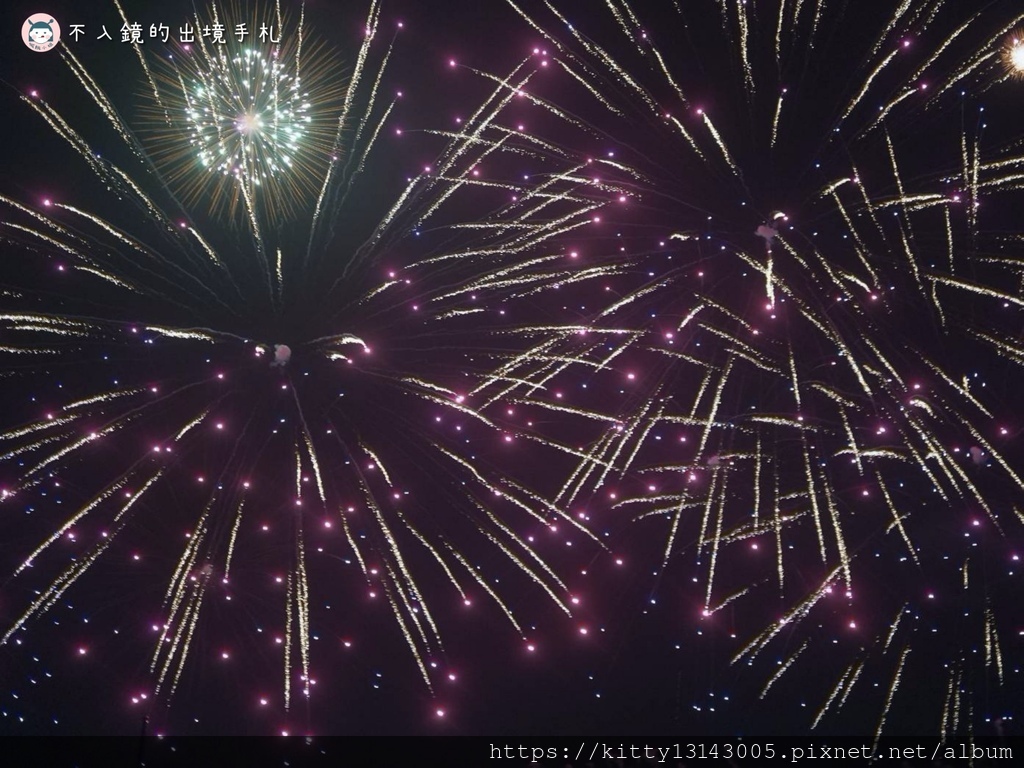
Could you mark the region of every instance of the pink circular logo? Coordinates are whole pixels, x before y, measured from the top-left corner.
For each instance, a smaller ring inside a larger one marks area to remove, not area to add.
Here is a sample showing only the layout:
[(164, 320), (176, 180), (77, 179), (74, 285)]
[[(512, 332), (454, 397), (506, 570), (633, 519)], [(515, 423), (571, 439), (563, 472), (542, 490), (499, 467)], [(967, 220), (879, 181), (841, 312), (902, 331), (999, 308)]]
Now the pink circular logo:
[(45, 13), (38, 13), (30, 16), (25, 22), (22, 29), (22, 38), (27, 47), (36, 52), (43, 52), (48, 51), (55, 47), (60, 39), (60, 27), (53, 17)]

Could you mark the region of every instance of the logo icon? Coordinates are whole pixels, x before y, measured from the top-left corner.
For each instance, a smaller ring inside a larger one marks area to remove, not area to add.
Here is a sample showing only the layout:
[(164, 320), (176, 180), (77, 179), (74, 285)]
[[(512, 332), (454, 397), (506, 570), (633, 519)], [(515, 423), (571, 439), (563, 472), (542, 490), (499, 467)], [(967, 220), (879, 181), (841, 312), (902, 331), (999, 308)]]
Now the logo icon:
[(27, 18), (22, 29), (22, 38), (27, 47), (36, 52), (43, 52), (48, 51), (55, 47), (60, 39), (60, 25), (47, 13), (38, 13)]

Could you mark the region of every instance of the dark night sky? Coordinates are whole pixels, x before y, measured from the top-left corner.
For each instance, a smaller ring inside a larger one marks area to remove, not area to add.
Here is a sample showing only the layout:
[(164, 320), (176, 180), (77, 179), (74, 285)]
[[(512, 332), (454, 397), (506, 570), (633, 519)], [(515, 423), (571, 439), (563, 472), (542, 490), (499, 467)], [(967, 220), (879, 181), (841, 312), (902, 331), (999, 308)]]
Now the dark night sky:
[[(280, 697), (281, 662), (252, 629), (280, 623), (280, 596), (258, 585), (261, 565), (287, 559), (290, 541), (275, 541), (240, 556), (239, 607), (227, 618), (212, 604), (197, 637), (195, 654), (170, 705), (129, 703), (147, 684), (151, 642), (141, 629), (158, 606), (181, 548), (168, 543), (204, 498), (192, 488), (171, 489), (131, 534), (150, 554), (142, 571), (114, 563), (86, 576), (52, 612), (31, 623), (25, 646), (0, 648), (0, 734), (137, 733), (145, 708), (155, 728), (175, 733), (266, 734), (282, 731), (372, 735), (434, 734), (801, 735), (850, 658), (867, 658), (863, 681), (840, 716), (824, 722), (817, 733), (873, 734), (892, 675), (894, 653), (873, 652), (895, 610), (933, 589), (959, 595), (960, 561), (971, 545), (976, 592), (949, 600), (917, 620), (900, 695), (887, 718), (892, 733), (932, 732), (937, 719), (919, 701), (944, 696), (949, 648), (962, 648), (964, 690), (972, 690), (976, 730), (1021, 732), (1022, 586), (1009, 558), (1024, 551), (1021, 522), (1024, 493), (998, 468), (970, 466), (970, 433), (948, 421), (937, 434), (943, 444), (963, 446), (957, 457), (1005, 524), (970, 540), (963, 520), (983, 516), (972, 499), (942, 502), (917, 472), (896, 501), (915, 509), (914, 530), (924, 566), (905, 570), (888, 510), (843, 508), (858, 564), (858, 608), (823, 609), (804, 625), (786, 630), (755, 665), (728, 663), (744, 642), (823, 578), (812, 527), (794, 535), (788, 594), (763, 590), (700, 620), (705, 584), (693, 557), (697, 529), (685, 529), (669, 567), (656, 578), (667, 530), (663, 516), (626, 525), (602, 494), (589, 497), (598, 532), (607, 533), (611, 552), (547, 546), (552, 562), (589, 599), (571, 620), (559, 612), (537, 588), (515, 586), (507, 596), (541, 649), (531, 654), (497, 609), (482, 599), (466, 612), (435, 572), (425, 583), (441, 586), (435, 611), (446, 646), (442, 664), (457, 677), (428, 692), (385, 605), (369, 606), (355, 569), (318, 559), (310, 566), (315, 613), (313, 655), (319, 683), (310, 703), (261, 708), (260, 697)], [(615, 290), (635, 289), (655, 273), (656, 239), (714, 212), (692, 269), (720, 270), (708, 294), (729, 303), (735, 275), (718, 266), (714, 249), (720, 242), (764, 249), (753, 231), (776, 207), (807, 216), (794, 228), (817, 247), (843, 229), (842, 219), (818, 202), (822, 179), (837, 177), (849, 163), (876, 179), (888, 170), (885, 144), (825, 146), (820, 130), (862, 74), (863, 37), (878, 20), (836, 0), (823, 25), (821, 51), (792, 57), (805, 64), (792, 97), (802, 119), (790, 123), (772, 160), (754, 138), (763, 103), (753, 100), (744, 115), (731, 54), (700, 33), (719, 23), (716, 3), (688, 1), (695, 24), (680, 30), (672, 15), (646, 17), (669, 61), (700, 61), (704, 69), (683, 72), (682, 83), (730, 130), (744, 174), (744, 209), (726, 172), (688, 177), (679, 138), (673, 146), (662, 124), (609, 118), (577, 85), (552, 77), (537, 88), (598, 131), (553, 127), (545, 136), (585, 154), (613, 151), (644, 166), (655, 187), (633, 213), (624, 213), (585, 243), (592, 253), (615, 258), (619, 242), (637, 250), (642, 268), (624, 272)], [(371, 222), (401, 190), (405, 177), (431, 161), (443, 142), (418, 129), (454, 127), (453, 117), (471, 114), (490, 87), (467, 67), (503, 74), (527, 56), (540, 37), (501, 2), (384, 2), (382, 28), (404, 22), (382, 89), (404, 92), (392, 121), (405, 135), (383, 135), (354, 218)], [(117, 163), (128, 154), (55, 54), (32, 54), (17, 39), (17, 25), (42, 5), (14, 0), (1, 13), (5, 33), (0, 56), (0, 194), (34, 205), (49, 195), (127, 222), (133, 213), (104, 194), (83, 163), (16, 95), (34, 89)], [(913, 351), (935, 356), (956, 381), (976, 373), (995, 416), (1021, 434), (1020, 371), (962, 329), (976, 325), (1020, 341), (1021, 315), (991, 317), (986, 298), (950, 299), (951, 328), (938, 331), (907, 270), (894, 270), (895, 297), (869, 323), (879, 339), (909, 339), (896, 359), (904, 372), (926, 375)], [(908, 184), (926, 188), (960, 172), (959, 135), (974, 136), (979, 104), (991, 115), (984, 145), (1021, 154), (1020, 81), (1000, 84), (982, 98), (893, 121), (892, 134)], [(71, 47), (132, 125), (145, 84), (132, 49), (118, 41), (93, 41), (97, 27), (120, 28), (113, 5), (52, 1), (45, 8), (63, 25), (86, 24), (86, 38)], [(4, 429), (38, 418), (40, 408), (91, 394), (96, 380), (91, 347), (72, 351), (52, 375), (0, 378)], [(42, 305), (116, 304), (118, 294), (77, 296), (64, 285), (54, 290), (39, 254), (1, 240), (5, 289), (31, 286)], [(345, 69), (360, 32), (363, 2), (307, 2), (307, 26), (336, 49)], [(0, 562), (5, 578), (54, 524), (45, 499), (30, 524), (16, 518), (26, 503), (19, 497), (2, 505)], [(1007, 235), (1001, 257), (1021, 263), (1021, 195), (1012, 189), (985, 202), (984, 235)], [(160, 361), (125, 351), (118, 370), (130, 381), (156, 380), (206, 365), (198, 354), (176, 348)], [(959, 619), (995, 608), (1006, 684), (993, 685), (977, 624)], [(752, 377), (722, 406), (738, 419), (752, 397), (766, 413), (782, 412), (789, 391), (765, 389)], [(720, 561), (721, 581), (734, 586), (774, 579), (774, 554), (762, 563)], [(128, 16), (177, 28), (191, 5), (127, 3)], [(5, 631), (32, 595), (27, 585), (0, 580), (0, 621)], [(545, 323), (566, 303), (601, 304), (586, 285), (554, 303), (545, 294), (524, 306)], [(588, 406), (627, 407), (639, 401), (595, 373)], [(558, 463), (539, 467), (521, 454), (509, 464), (546, 493), (557, 487)], [(676, 317), (675, 287), (639, 303), (630, 320)], [(837, 357), (792, 319), (797, 346), (818, 372)], [(758, 694), (777, 666), (798, 651), (806, 636), (815, 639), (797, 672), (784, 677), (763, 700)], [(615, 41), (615, 28), (579, 0), (564, 5), (598, 38)], [(92, 497), (89, 463), (69, 468), (61, 494), (78, 501)], [(652, 366), (680, 410), (691, 402), (681, 392), (697, 386), (670, 366)], [(1020, 282), (1005, 283), (1005, 273), (971, 262), (970, 279), (1019, 296)], [(944, 232), (918, 225), (913, 247), (945, 257)], [(420, 496), (433, 510), (455, 508), (450, 487)], [(403, 266), (419, 245), (402, 241), (383, 261)], [(539, 131), (553, 123), (538, 109), (512, 108)], [(927, 51), (952, 24), (943, 18), (918, 41)], [(1009, 467), (1024, 468), (1019, 446), (1001, 443)], [(850, 614), (866, 626), (859, 634), (835, 629)], [(989, 3), (981, 12), (1008, 19), (1010, 3)], [(632, 350), (621, 365), (644, 366), (653, 356)], [(782, 444), (775, 449), (801, 466), (798, 444)], [(440, 345), (439, 377), (458, 368)], [(135, 445), (124, 440), (111, 461), (128, 462)], [(0, 481), (13, 484), (20, 468), (7, 459)], [(852, 493), (860, 481), (838, 474), (835, 487)], [(219, 453), (190, 456), (199, 467), (217, 465)], [(860, 269), (844, 244), (838, 269)], [(624, 494), (648, 482), (636, 475), (621, 482)], [(248, 371), (242, 360), (227, 356), (215, 362)], [(351, 391), (375, 398), (373, 387), (355, 382)], [(268, 483), (288, 484), (293, 464)], [(455, 324), (453, 345), (473, 329)], [(770, 19), (758, 19), (752, 34), (763, 36)], [(428, 231), (423, 248), (444, 247)], [(749, 502), (750, 489), (736, 491), (739, 506)], [(486, 461), (504, 461), (491, 450), (480, 448)], [(629, 90), (602, 80), (621, 99)], [(506, 577), (507, 565), (494, 562), (492, 573)], [(654, 448), (640, 458), (659, 464)], [(756, 302), (736, 300), (741, 314)], [(423, 480), (432, 468), (413, 466)]]

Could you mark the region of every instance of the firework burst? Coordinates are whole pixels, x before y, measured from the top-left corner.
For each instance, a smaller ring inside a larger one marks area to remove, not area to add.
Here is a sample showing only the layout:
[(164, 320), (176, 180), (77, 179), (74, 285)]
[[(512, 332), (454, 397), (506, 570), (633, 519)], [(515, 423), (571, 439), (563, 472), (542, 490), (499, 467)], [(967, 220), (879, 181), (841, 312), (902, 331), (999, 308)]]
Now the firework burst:
[(1018, 31), (1009, 37), (1004, 46), (1003, 56), (1004, 64), (1008, 72), (1017, 77), (1024, 76), (1024, 40), (1024, 36)]
[[(1021, 141), (1008, 114), (996, 109), (1014, 83), (1002, 65), (1002, 46), (1021, 18), (1002, 4), (964, 16), (945, 3), (904, 3), (887, 17), (852, 18), (852, 6), (808, 2), (720, 3), (715, 8), (666, 3), (658, 9), (610, 0), (600, 13), (577, 18), (557, 4), (510, 3), (541, 38), (531, 69), (546, 73), (525, 94), (532, 109), (556, 121), (547, 138), (570, 156), (587, 146), (637, 197), (633, 220), (616, 219), (624, 243), (612, 301), (600, 319), (637, 331), (608, 375), (630, 377), (639, 400), (578, 467), (560, 501), (604, 499), (611, 520), (627, 517), (661, 532), (659, 591), (690, 607), (698, 632), (716, 634), (733, 648), (733, 661), (768, 669), (761, 697), (784, 688), (820, 722), (860, 697), (874, 702), (876, 737), (896, 713), (947, 734), (1003, 713), (973, 711), (974, 693), (1009, 676), (1003, 653), (1015, 619), (1009, 594), (1022, 533), (1019, 509), (1024, 485), (1010, 442), (1017, 432), (987, 377), (1017, 376), (1005, 360), (1020, 361), (1020, 234), (1009, 211), (1021, 201)], [(831, 683), (814, 698), (802, 684), (787, 685), (806, 664)], [(908, 676), (938, 686), (927, 708), (906, 683)], [(676, 588), (668, 574), (686, 573), (697, 590)], [(693, 694), (696, 710), (706, 706), (703, 692)]]
[[(229, 115), (246, 105), (270, 103), (299, 83), (298, 54), (197, 52), (172, 81), (150, 75), (156, 102), (173, 127), (184, 115), (179, 151), (215, 157), (193, 191), (207, 202), (226, 198), (245, 208), (241, 235), (186, 213), (97, 82), (67, 49), (63, 59), (124, 142), (125, 165), (103, 156), (50, 104), (33, 94), (23, 99), (78, 154), (113, 198), (93, 211), (54, 198), (32, 205), (4, 196), (3, 234), (35, 268), (8, 280), (1, 334), (10, 396), (29, 397), (30, 411), (1, 432), (6, 505), (27, 513), (8, 539), (22, 546), (6, 587), (4, 645), (32, 648), (41, 616), (72, 622), (107, 578), (146, 586), (115, 618), (93, 622), (74, 652), (85, 658), (113, 632), (132, 654), (140, 635), (153, 645), (147, 672), (126, 696), (136, 708), (167, 700), (188, 678), (189, 660), (228, 664), (236, 654), (271, 661), (283, 683), (274, 696), (241, 685), (262, 707), (287, 712), (297, 697), (311, 698), (326, 673), (317, 661), (318, 641), (349, 646), (362, 604), (385, 603), (428, 687), (451, 678), (432, 592), (449, 592), (459, 606), (492, 603), (524, 639), (530, 632), (504, 593), (517, 582), (566, 615), (574, 600), (550, 550), (575, 543), (582, 555), (597, 539), (555, 499), (555, 468), (589, 455), (582, 445), (611, 419), (561, 401), (553, 382), (579, 368), (602, 369), (609, 330), (587, 333), (589, 322), (557, 319), (561, 302), (547, 297), (617, 273), (616, 265), (580, 269), (552, 238), (600, 226), (596, 212), (623, 192), (569, 170), (547, 172), (541, 143), (493, 122), (513, 97), (504, 83), (445, 142), (436, 162), (392, 196), (367, 193), (365, 179), (398, 101), (381, 93), (392, 44), (381, 39), (379, 6), (373, 3), (335, 125), (331, 151), (299, 229), (268, 226), (267, 218), (277, 205), (287, 206), (315, 166), (283, 161), (282, 145), (264, 144), (264, 124), (242, 132)], [(303, 114), (297, 103), (316, 90), (306, 69), (304, 86), (288, 95), (290, 120)], [(263, 73), (245, 84), (249, 66)]]
[(243, 212), (252, 221), (259, 207), (259, 217), (272, 223), (295, 217), (315, 194), (332, 154), (342, 149), (336, 142), (345, 90), (336, 57), (305, 29), (304, 14), (294, 23), (283, 15), (279, 6), (244, 20), (222, 15), (214, 4), (209, 20), (195, 16), (195, 29), (219, 27), (224, 32), (219, 42), (200, 36), (195, 43), (181, 44), (146, 67), (150, 86), (146, 111), (149, 127), (144, 133), (153, 158), (170, 185), (181, 190), (187, 203), (236, 216)]

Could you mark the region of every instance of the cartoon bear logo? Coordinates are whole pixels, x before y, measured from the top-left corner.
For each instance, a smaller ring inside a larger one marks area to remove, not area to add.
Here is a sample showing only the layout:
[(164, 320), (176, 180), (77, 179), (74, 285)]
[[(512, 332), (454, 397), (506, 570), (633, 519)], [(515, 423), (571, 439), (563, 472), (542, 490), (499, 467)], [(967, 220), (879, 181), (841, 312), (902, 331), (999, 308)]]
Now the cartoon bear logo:
[(48, 51), (55, 47), (60, 39), (60, 26), (48, 13), (38, 13), (29, 17), (23, 26), (22, 38), (28, 48), (37, 52), (43, 52)]

